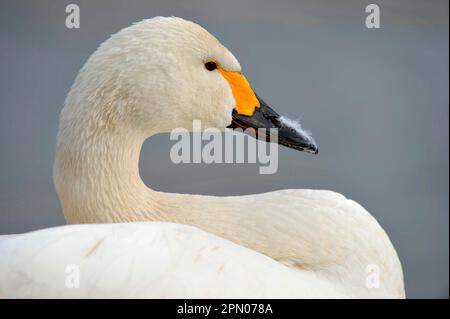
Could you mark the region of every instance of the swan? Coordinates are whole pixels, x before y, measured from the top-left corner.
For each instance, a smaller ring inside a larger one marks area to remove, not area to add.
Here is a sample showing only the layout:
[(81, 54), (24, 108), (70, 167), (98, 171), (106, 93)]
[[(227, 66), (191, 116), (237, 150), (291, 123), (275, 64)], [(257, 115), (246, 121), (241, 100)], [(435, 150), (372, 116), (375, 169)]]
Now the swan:
[[(335, 192), (323, 190), (285, 190), (253, 195), (220, 197), (159, 192), (147, 187), (139, 176), (138, 164), (142, 143), (152, 135), (181, 127), (190, 128), (194, 120), (200, 119), (205, 127), (262, 127), (279, 129), (279, 144), (317, 154), (316, 143), (309, 134), (282, 118), (255, 93), (242, 73), (238, 60), (210, 33), (195, 23), (177, 17), (155, 17), (134, 24), (113, 35), (96, 50), (81, 69), (66, 99), (60, 118), (54, 168), (54, 182), (68, 225), (17, 235), (3, 236), (0, 241), (0, 297), (137, 297), (220, 298), (227, 297), (250, 298), (405, 298), (402, 269), (398, 256), (386, 233), (373, 217), (357, 203)], [(65, 267), (70, 264), (80, 266), (80, 289), (67, 289)]]

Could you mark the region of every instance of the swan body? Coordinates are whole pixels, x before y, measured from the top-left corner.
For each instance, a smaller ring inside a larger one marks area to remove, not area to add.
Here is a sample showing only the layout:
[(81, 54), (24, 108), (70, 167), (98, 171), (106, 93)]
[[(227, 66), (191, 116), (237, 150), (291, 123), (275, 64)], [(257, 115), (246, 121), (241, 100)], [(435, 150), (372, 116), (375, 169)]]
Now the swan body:
[[(316, 153), (317, 149), (311, 137), (299, 129), (272, 122), (276, 113), (253, 93), (241, 71), (240, 63), (221, 43), (200, 26), (182, 19), (158, 17), (140, 22), (117, 33), (99, 47), (81, 70), (67, 98), (61, 115), (54, 169), (54, 180), (66, 219), (71, 224), (89, 223), (94, 225), (73, 225), (2, 238), (0, 242), (0, 268), (2, 274), (13, 273), (13, 277), (1, 278), (0, 296), (107, 297), (158, 297), (339, 298), (404, 298), (402, 269), (397, 255), (387, 235), (373, 217), (357, 203), (331, 191), (311, 190), (285, 190), (255, 195), (218, 197), (157, 192), (146, 186), (139, 176), (138, 165), (140, 151), (145, 138), (180, 127), (190, 128), (193, 120), (201, 119), (204, 127), (226, 128), (230, 123), (249, 126), (257, 115), (269, 125), (280, 125), (280, 133), (291, 139), (284, 145)], [(61, 285), (63, 272), (57, 272), (68, 263), (80, 264), (81, 272), (85, 278), (83, 287), (69, 291)], [(205, 64), (212, 60), (218, 69), (206, 70)], [(374, 275), (376, 279), (376, 285), (367, 284)]]
[[(170, 223), (154, 222), (141, 223), (74, 225), (47, 229), (16, 236), (10, 236), (0, 241), (0, 256), (9, 263), (0, 263), (0, 297), (39, 298), (201, 298), (207, 296), (211, 298), (343, 298), (347, 297), (341, 288), (333, 285), (323, 278), (312, 273), (289, 268), (261, 254), (190, 226)], [(76, 275), (73, 266), (77, 267), (79, 278), (76, 285), (70, 281), (70, 276)]]

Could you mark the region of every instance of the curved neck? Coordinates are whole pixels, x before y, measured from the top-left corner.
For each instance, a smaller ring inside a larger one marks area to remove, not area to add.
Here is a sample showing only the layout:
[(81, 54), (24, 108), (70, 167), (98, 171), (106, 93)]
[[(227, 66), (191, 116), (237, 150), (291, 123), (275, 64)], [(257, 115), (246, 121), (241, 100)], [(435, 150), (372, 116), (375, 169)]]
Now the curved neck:
[(105, 134), (101, 130), (79, 132), (79, 134), (66, 134), (64, 127), (59, 131), (54, 170), (54, 181), (68, 223), (93, 222), (112, 222), (127, 221), (127, 216), (135, 216), (138, 221), (140, 214), (144, 220), (143, 213), (153, 209), (156, 211), (156, 205), (152, 200), (155, 192), (148, 188), (141, 179), (139, 173), (139, 161), (140, 153), (145, 137), (131, 131), (116, 129)]

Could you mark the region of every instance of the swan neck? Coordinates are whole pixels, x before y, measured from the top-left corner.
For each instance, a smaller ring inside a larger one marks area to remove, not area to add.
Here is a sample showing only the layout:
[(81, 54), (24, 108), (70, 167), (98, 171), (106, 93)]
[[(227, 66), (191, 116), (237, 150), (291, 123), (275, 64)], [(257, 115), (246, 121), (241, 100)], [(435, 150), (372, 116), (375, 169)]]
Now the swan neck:
[(61, 128), (58, 138), (54, 171), (54, 182), (68, 223), (77, 222), (112, 222), (123, 221), (128, 216), (137, 216), (144, 211), (148, 210), (152, 205), (153, 191), (147, 187), (142, 180), (139, 173), (139, 159), (141, 150), (145, 137), (134, 132), (118, 130), (105, 134), (101, 130), (94, 134), (86, 134), (86, 130), (77, 134), (65, 134), (65, 130)]

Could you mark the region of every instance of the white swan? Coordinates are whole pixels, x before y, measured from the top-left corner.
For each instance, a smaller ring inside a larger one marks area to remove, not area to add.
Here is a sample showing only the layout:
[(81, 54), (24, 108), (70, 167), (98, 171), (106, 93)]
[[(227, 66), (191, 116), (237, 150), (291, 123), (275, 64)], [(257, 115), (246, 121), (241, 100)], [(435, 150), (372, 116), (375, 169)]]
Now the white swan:
[[(61, 115), (54, 171), (55, 184), (68, 223), (119, 223), (123, 224), (65, 226), (19, 235), (3, 237), (0, 243), (0, 297), (188, 297), (328, 297), (370, 298), (375, 297), (404, 298), (402, 269), (396, 253), (387, 235), (371, 215), (358, 204), (334, 192), (313, 190), (286, 190), (249, 196), (223, 197), (162, 193), (148, 188), (139, 177), (138, 163), (141, 147), (145, 139), (154, 134), (182, 127), (191, 128), (193, 120), (200, 119), (205, 127), (226, 128), (232, 121), (234, 126), (280, 127), (280, 143), (302, 150), (317, 152), (314, 141), (302, 131), (291, 128), (280, 120), (277, 114), (255, 95), (240, 71), (239, 62), (218, 40), (198, 25), (182, 19), (158, 17), (140, 22), (122, 30), (103, 43), (82, 68), (67, 98)], [(67, 264), (79, 264), (81, 277), (80, 289), (68, 289), (65, 284)], [(149, 223), (122, 223), (134, 221), (154, 221)]]

